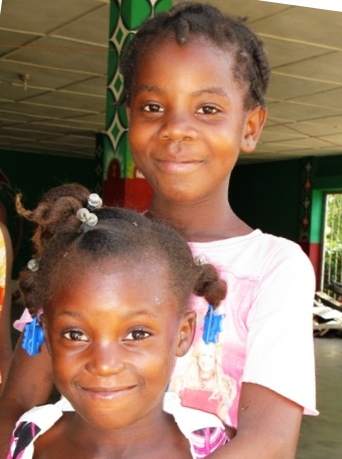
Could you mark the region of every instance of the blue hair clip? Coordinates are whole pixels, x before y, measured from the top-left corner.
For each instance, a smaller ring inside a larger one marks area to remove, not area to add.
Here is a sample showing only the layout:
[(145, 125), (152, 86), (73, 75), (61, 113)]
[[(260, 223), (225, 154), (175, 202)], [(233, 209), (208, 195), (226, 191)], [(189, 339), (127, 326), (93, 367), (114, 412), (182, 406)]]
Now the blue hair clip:
[(23, 337), (22, 348), (31, 356), (38, 354), (41, 346), (44, 342), (44, 332), (43, 328), (40, 324), (38, 317), (36, 316), (32, 322), (26, 324), (23, 333)]
[(222, 322), (224, 315), (222, 314), (217, 314), (214, 310), (213, 306), (210, 304), (207, 313), (204, 319), (204, 325), (202, 337), (204, 342), (207, 344), (212, 343), (216, 343), (218, 340), (218, 336), (222, 329)]

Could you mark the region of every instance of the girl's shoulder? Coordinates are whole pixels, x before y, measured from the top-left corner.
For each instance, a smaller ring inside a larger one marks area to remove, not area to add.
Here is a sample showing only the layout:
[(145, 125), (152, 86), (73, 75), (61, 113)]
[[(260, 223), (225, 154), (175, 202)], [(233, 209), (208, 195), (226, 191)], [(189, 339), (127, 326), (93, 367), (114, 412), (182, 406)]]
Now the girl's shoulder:
[(10, 450), (7, 459), (29, 459), (33, 457), (36, 440), (45, 433), (52, 428), (63, 415), (65, 411), (72, 411), (71, 406), (67, 400), (62, 399), (55, 404), (51, 404), (35, 407), (23, 414), (18, 421), (12, 435), (10, 446)]
[(286, 247), (299, 248), (298, 244), (286, 238), (263, 232), (259, 229), (255, 229), (247, 234), (240, 236), (232, 237), (225, 239), (220, 239), (207, 242), (189, 242), (191, 248), (199, 250), (213, 250), (217, 249), (224, 250), (244, 250), (249, 249), (253, 250), (257, 247), (265, 248), (266, 251), (271, 247), (277, 248)]
[(248, 234), (232, 238), (202, 243), (191, 243), (190, 246), (195, 257), (202, 257), (216, 266), (223, 272), (227, 270), (235, 272), (238, 277), (248, 277), (257, 279), (263, 276), (266, 271), (273, 270), (281, 265), (285, 268), (289, 266), (301, 266), (306, 272), (309, 267), (309, 259), (298, 244), (288, 239), (265, 233), (257, 229)]

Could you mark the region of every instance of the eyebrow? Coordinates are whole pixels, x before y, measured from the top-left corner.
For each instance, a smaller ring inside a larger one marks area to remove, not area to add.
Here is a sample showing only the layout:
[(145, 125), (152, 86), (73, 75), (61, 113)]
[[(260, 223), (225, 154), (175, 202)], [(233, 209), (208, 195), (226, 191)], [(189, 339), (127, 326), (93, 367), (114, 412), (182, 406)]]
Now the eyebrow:
[[(207, 87), (209, 88), (204, 88), (199, 90), (192, 93), (193, 96), (198, 97), (203, 95), (210, 94), (218, 95), (227, 99), (231, 99), (227, 93), (223, 88), (219, 87)], [(162, 94), (166, 92), (165, 90), (159, 87), (152, 85), (150, 85), (144, 84), (137, 88), (136, 94), (144, 91), (158, 93), (158, 94)]]
[(136, 89), (136, 93), (139, 93), (145, 91), (149, 92), (153, 92), (161, 94), (165, 92), (162, 88), (152, 85), (143, 84)]
[[(144, 310), (137, 310), (139, 311), (134, 311), (126, 315), (127, 318), (131, 318), (143, 316), (153, 318), (155, 319), (159, 317), (158, 316), (152, 312), (148, 312)], [(79, 318), (84, 318), (83, 314), (77, 312), (69, 311), (63, 311), (57, 313), (57, 317), (60, 317), (65, 315), (70, 317)]]
[(64, 316), (64, 315), (72, 317), (82, 317), (82, 314), (76, 312), (68, 311), (57, 312), (57, 317)]
[(214, 94), (225, 97), (225, 98), (230, 99), (227, 93), (223, 88), (219, 87), (208, 87), (210, 88), (205, 88), (194, 92), (193, 94), (196, 96), (199, 96), (207, 94)]
[(129, 318), (140, 317), (142, 316), (156, 319), (159, 317), (155, 314), (151, 312), (148, 312), (144, 310), (140, 310), (132, 312), (126, 316)]

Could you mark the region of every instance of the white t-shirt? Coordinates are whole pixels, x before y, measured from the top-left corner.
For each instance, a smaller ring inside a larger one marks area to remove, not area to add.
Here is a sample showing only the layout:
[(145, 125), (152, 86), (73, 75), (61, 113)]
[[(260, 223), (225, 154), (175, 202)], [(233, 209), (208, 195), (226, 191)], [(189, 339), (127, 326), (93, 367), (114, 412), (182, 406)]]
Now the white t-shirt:
[[(217, 311), (224, 314), (222, 330), (218, 335), (216, 358), (221, 361), (220, 369), (216, 369), (216, 376), (211, 378), (212, 388), (210, 382), (208, 362), (201, 378), (199, 358), (202, 352), (201, 346), (204, 317), (209, 306), (204, 299), (193, 296), (191, 305), (197, 313), (197, 327), (194, 343), (190, 352), (183, 357), (178, 359), (170, 387), (179, 394), (184, 405), (196, 408), (198, 402), (202, 409), (218, 414), (221, 409), (221, 418), (229, 425), (237, 428), (237, 410), (242, 382), (256, 383), (268, 388), (303, 406), (305, 414), (317, 414), (315, 407), (315, 380), (312, 323), (312, 310), (315, 287), (314, 271), (310, 261), (298, 245), (288, 240), (254, 230), (249, 235), (205, 243), (189, 243), (195, 257), (203, 257), (217, 268), (221, 278), (227, 281), (228, 291), (227, 296)], [(197, 382), (195, 372), (191, 369), (197, 366)]]

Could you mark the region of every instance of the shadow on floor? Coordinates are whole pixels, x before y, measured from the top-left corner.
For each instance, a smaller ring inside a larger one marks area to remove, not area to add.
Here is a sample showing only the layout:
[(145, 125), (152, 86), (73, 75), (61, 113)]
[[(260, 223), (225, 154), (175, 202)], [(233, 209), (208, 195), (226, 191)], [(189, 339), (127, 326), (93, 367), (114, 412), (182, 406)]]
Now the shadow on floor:
[(303, 421), (296, 459), (342, 459), (342, 339), (327, 336), (323, 338), (315, 338), (316, 367), (317, 389), (317, 407), (320, 413), (318, 417), (305, 416)]

